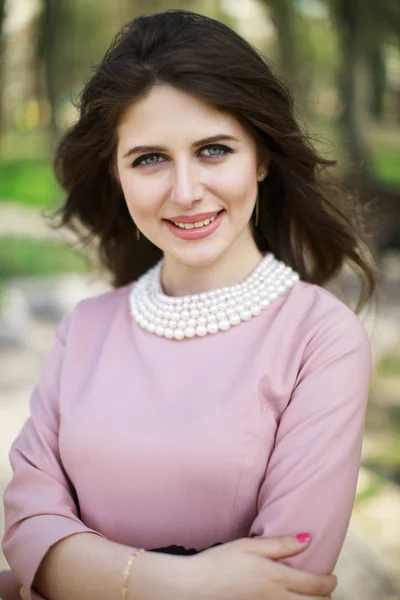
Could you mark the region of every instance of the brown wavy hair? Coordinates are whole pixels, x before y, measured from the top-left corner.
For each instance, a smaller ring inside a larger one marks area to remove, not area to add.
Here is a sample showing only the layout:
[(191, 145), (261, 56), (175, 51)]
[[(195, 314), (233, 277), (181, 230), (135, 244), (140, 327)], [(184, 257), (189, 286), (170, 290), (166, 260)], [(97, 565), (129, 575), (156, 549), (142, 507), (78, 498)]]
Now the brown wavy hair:
[(295, 119), (292, 95), (255, 49), (226, 25), (213, 19), (187, 11), (175, 10), (136, 18), (122, 28), (84, 88), (80, 98), (78, 120), (63, 136), (56, 151), (54, 165), (57, 178), (67, 195), (65, 202), (57, 213), (61, 220), (59, 226), (67, 226), (77, 231), (84, 244), (95, 241), (101, 264), (111, 272), (114, 286), (121, 286), (136, 279), (162, 256), (162, 251), (144, 237), (136, 241), (136, 229), (128, 210), (114, 169), (117, 144), (117, 128), (125, 108), (146, 96), (156, 84), (169, 84), (234, 115), (250, 128), (260, 148), (266, 150), (270, 159), (269, 174), (259, 185), (259, 224), (252, 223), (255, 242), (262, 252), (269, 251), (297, 271), (302, 280), (323, 286), (338, 275), (345, 263), (354, 269), (361, 283), (357, 311), (375, 294), (377, 274), (375, 264), (369, 251), (361, 206), (328, 184), (324, 171), (337, 163), (320, 157)]

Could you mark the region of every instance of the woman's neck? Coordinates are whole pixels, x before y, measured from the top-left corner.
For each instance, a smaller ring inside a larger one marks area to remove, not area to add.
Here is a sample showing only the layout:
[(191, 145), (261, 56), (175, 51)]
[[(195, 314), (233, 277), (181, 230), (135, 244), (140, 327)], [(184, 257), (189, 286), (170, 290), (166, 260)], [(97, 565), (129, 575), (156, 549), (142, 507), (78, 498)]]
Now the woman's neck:
[(245, 249), (241, 248), (230, 248), (217, 260), (210, 265), (202, 266), (193, 266), (181, 263), (169, 257), (165, 257), (161, 275), (161, 285), (164, 293), (170, 296), (177, 297), (205, 292), (227, 286), (239, 284), (249, 276), (259, 263), (263, 255), (254, 243)]

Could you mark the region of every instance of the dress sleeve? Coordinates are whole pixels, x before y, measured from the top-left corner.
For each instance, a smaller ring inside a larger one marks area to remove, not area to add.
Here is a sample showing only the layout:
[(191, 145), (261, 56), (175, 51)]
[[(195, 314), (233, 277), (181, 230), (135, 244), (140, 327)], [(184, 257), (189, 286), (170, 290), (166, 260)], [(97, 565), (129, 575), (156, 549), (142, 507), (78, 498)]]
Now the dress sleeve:
[[(49, 548), (60, 540), (73, 534), (84, 532), (98, 533), (86, 527), (79, 517), (72, 487), (65, 472), (60, 458), (58, 438), (60, 416), (59, 409), (59, 385), (68, 326), (66, 318), (59, 328), (39, 381), (31, 396), (30, 407), (30, 417), (12, 446), (10, 453), (10, 460), (14, 475), (4, 494), (5, 524), (5, 533), (2, 546), (4, 554), (14, 573), (25, 588), (30, 589), (39, 565)], [(39, 597), (32, 592), (32, 598)]]
[(336, 565), (347, 531), (354, 502), (360, 463), (362, 443), (371, 372), (371, 346), (364, 327), (355, 315), (349, 311), (333, 322), (323, 324), (308, 343), (290, 400), (280, 418), (274, 446), (258, 496), (257, 515), (250, 529), (249, 537), (271, 537), (308, 532), (314, 537), (308, 547), (297, 555), (278, 560), (284, 564), (316, 574), (331, 573)]

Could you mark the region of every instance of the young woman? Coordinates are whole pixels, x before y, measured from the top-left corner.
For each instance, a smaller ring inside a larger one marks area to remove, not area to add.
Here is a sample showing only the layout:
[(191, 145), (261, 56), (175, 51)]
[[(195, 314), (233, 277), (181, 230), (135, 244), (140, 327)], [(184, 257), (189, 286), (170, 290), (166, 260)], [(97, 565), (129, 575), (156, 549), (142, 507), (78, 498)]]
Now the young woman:
[(23, 597), (56, 600), (239, 600), (329, 598), (337, 582), (332, 573), (346, 534), (355, 495), (371, 369), (370, 342), (356, 314), (322, 288), (347, 263), (355, 267), (361, 278), (360, 306), (372, 296), (376, 275), (366, 256), (358, 209), (351, 211), (327, 192), (321, 179), (321, 168), (333, 164), (319, 157), (295, 122), (291, 97), (255, 50), (225, 25), (194, 13), (174, 11), (136, 19), (123, 29), (83, 91), (78, 122), (66, 133), (56, 153), (56, 173), (68, 196), (61, 212), (63, 225), (78, 227), (84, 240), (97, 240), (100, 258), (113, 276), (115, 291), (82, 302), (60, 325), (46, 366), (31, 399), (31, 416), (13, 445), (10, 456), (15, 474), (4, 496), (6, 524), (3, 548)]

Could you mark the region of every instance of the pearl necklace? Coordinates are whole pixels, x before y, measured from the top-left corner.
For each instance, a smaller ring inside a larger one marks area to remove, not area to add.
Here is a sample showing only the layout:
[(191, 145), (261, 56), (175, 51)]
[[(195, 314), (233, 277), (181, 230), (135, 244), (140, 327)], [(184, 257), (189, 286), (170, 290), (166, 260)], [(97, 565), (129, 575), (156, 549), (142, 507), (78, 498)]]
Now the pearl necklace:
[(140, 327), (159, 336), (179, 340), (225, 331), (236, 325), (258, 315), (299, 280), (299, 274), (277, 259), (269, 252), (260, 262), (253, 272), (242, 283), (198, 294), (180, 297), (171, 297), (162, 292), (160, 277), (163, 259), (141, 276), (133, 286), (130, 295), (130, 307), (132, 316)]

